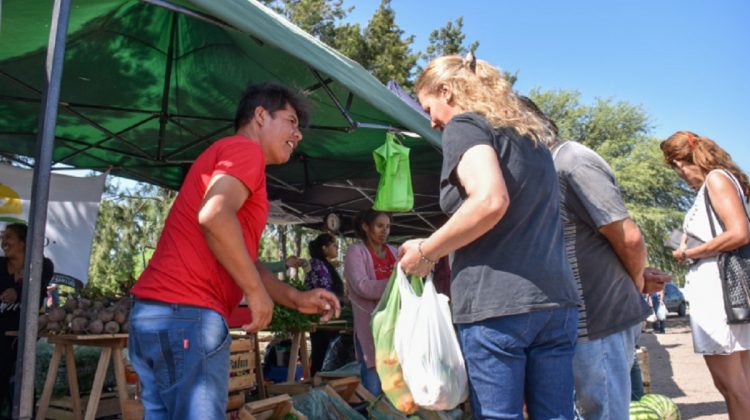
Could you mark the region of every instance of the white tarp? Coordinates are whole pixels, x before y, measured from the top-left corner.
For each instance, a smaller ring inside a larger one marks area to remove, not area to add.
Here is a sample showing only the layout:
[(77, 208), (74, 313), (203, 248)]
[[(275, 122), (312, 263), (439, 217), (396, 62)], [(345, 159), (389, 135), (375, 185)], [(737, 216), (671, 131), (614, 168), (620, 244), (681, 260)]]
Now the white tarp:
[[(56, 279), (69, 285), (70, 277), (80, 280), (83, 284), (87, 284), (89, 263), (94, 232), (99, 210), (99, 205), (105, 182), (106, 174), (90, 177), (75, 177), (57, 174), (52, 174), (50, 186), (44, 255), (52, 260), (55, 266)], [(0, 164), (0, 229), (4, 229), (6, 224), (17, 222), (27, 223), (29, 216), (33, 174), (31, 170)]]

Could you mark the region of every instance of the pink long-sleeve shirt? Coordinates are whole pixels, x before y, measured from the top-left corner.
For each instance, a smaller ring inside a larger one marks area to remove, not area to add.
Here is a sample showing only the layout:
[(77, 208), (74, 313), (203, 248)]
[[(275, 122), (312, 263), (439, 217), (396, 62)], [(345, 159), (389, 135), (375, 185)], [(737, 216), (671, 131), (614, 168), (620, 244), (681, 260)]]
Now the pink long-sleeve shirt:
[[(374, 264), (370, 253), (365, 244), (359, 243), (350, 246), (345, 257), (344, 276), (348, 286), (348, 295), (352, 303), (354, 322), (355, 338), (359, 341), (363, 354), (357, 354), (358, 361), (363, 358), (368, 368), (375, 367), (375, 352), (372, 332), (370, 324), (370, 316), (377, 305), (389, 281), (376, 280)], [(395, 257), (398, 253), (395, 247), (387, 245)]]

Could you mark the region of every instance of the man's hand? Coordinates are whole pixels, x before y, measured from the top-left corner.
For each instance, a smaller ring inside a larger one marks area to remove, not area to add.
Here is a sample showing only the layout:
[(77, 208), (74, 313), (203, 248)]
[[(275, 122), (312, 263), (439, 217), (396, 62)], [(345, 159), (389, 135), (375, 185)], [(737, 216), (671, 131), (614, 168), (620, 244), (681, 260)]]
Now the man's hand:
[(644, 277), (645, 281), (644, 288), (642, 292), (645, 294), (649, 294), (662, 291), (664, 288), (666, 283), (672, 280), (672, 275), (657, 269), (649, 267), (644, 269)]
[(270, 323), (272, 319), (274, 304), (269, 295), (264, 288), (258, 288), (253, 293), (245, 295), (246, 302), (251, 312), (252, 319), (250, 324), (243, 325), (242, 329), (249, 333), (254, 333), (265, 329)]
[(319, 288), (308, 291), (300, 291), (294, 300), (296, 308), (299, 312), (306, 314), (321, 314), (320, 322), (325, 322), (333, 318), (337, 318), (340, 314), (340, 303), (337, 297), (332, 293), (324, 289)]

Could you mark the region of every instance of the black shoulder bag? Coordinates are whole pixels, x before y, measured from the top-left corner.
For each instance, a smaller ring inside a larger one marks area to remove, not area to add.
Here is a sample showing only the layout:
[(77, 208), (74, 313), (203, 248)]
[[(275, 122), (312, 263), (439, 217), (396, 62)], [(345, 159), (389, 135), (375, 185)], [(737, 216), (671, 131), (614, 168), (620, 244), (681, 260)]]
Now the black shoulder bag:
[[(725, 310), (727, 317), (727, 324), (739, 324), (750, 323), (750, 243), (733, 250), (719, 253), (718, 258), (718, 266), (722, 285)], [(706, 209), (710, 224), (712, 236), (716, 238), (716, 232), (712, 214), (716, 214), (720, 225), (724, 230), (724, 225), (713, 209), (707, 188), (704, 192)]]

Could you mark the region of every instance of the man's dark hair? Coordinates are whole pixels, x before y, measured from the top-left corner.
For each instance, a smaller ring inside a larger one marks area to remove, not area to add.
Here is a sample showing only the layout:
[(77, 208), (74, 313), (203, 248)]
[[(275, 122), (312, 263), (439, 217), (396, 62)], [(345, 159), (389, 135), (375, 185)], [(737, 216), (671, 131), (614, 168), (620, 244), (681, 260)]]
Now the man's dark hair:
[(238, 130), (252, 119), (253, 113), (258, 106), (262, 107), (272, 114), (279, 110), (284, 109), (288, 103), (296, 112), (300, 127), (306, 127), (309, 119), (309, 107), (307, 102), (302, 95), (291, 89), (281, 85), (273, 83), (252, 84), (248, 87), (239, 103), (235, 116), (234, 123), (235, 130)]
[(544, 113), (533, 100), (526, 96), (518, 95), (518, 97), (525, 106), (531, 111), (539, 117), (546, 123), (556, 136), (559, 136), (559, 130), (555, 122)]

